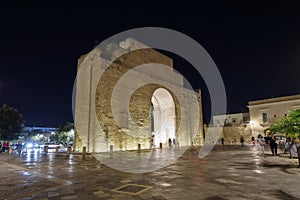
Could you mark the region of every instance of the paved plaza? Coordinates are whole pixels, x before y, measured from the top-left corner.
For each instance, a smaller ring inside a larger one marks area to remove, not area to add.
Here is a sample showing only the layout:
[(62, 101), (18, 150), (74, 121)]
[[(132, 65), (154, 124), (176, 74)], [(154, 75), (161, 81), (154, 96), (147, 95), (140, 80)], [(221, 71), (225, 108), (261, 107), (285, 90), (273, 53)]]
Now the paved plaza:
[[(204, 159), (199, 159), (197, 154), (188, 150), (171, 165), (151, 172), (143, 173), (129, 173), (116, 170), (105, 165), (95, 158), (100, 155), (89, 156), (48, 153), (25, 153), (21, 156), (13, 155), (0, 155), (0, 199), (47, 199), (51, 200), (60, 199), (86, 199), (91, 200), (95, 199), (134, 200), (151, 199), (155, 200), (176, 199), (217, 199), (300, 199), (300, 170), (297, 159), (291, 159), (278, 156), (272, 156), (268, 148), (264, 156), (259, 156), (256, 147), (248, 146), (243, 148), (237, 145), (218, 146)], [(165, 149), (153, 151), (151, 161), (159, 165), (160, 161), (173, 155), (177, 149)], [(122, 152), (114, 153), (114, 156), (122, 155)], [(128, 164), (122, 161), (123, 166)]]

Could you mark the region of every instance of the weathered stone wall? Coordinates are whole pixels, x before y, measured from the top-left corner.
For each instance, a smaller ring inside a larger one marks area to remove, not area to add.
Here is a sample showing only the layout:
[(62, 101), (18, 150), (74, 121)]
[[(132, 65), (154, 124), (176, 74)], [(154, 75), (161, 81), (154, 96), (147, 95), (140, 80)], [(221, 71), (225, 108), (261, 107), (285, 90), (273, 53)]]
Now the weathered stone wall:
[[(220, 143), (220, 139), (223, 137), (225, 141), (225, 144), (236, 144), (240, 143), (240, 138), (243, 136), (245, 140), (245, 142), (251, 142), (252, 133), (251, 128), (252, 127), (246, 126), (230, 126), (226, 127), (220, 127), (222, 128), (222, 132), (221, 133), (218, 141), (207, 141), (210, 143)], [(219, 127), (209, 127), (209, 129), (212, 129), (212, 133), (217, 133), (217, 130), (221, 128)], [(208, 127), (205, 127), (205, 133), (207, 133), (207, 131)]]
[[(128, 49), (118, 48), (115, 44), (109, 52), (97, 48), (88, 54), (80, 58), (79, 62), (76, 91), (75, 122), (76, 136), (75, 140), (76, 150), (80, 150), (83, 146), (87, 146), (88, 151), (93, 152), (104, 152), (109, 151), (110, 144), (114, 146), (114, 150), (126, 150), (137, 149), (138, 144), (142, 144), (142, 148), (149, 148), (151, 139), (150, 120), (150, 112), (151, 98), (155, 90), (159, 88), (164, 88), (169, 91), (175, 103), (176, 125), (176, 138), (179, 143), (183, 145), (189, 145), (193, 139), (194, 135), (197, 135), (197, 141), (202, 142), (202, 110), (199, 104), (200, 92), (197, 99), (193, 101), (194, 91), (183, 88), (183, 78), (178, 74), (173, 72), (172, 64), (172, 60), (152, 49), (143, 49), (127, 52), (135, 46), (143, 45), (131, 39), (124, 43), (120, 42), (120, 46), (126, 47)], [(199, 109), (200, 116), (193, 116), (195, 109)], [(110, 66), (105, 70), (104, 65)], [(116, 58), (113, 62), (109, 60)], [(130, 101), (125, 102), (126, 98)], [(142, 65), (144, 67), (136, 67)], [(180, 95), (180, 99), (176, 98)], [(128, 81), (123, 81), (123, 78)], [(198, 127), (201, 127), (199, 132)]]

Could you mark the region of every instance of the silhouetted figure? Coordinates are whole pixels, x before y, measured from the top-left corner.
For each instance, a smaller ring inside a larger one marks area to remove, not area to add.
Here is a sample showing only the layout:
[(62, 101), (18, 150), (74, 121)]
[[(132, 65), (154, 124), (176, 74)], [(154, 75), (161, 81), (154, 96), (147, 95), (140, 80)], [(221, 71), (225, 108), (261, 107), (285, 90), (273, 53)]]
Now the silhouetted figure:
[(241, 146), (244, 147), (244, 137), (241, 137), (240, 140)]
[(172, 145), (172, 141), (170, 137), (169, 139), (169, 147), (173, 146)]
[(274, 135), (273, 135), (270, 140), (269, 142), (273, 157), (275, 155), (277, 155), (277, 145), (276, 140)]
[(5, 153), (8, 147), (8, 142), (6, 141), (4, 141), (2, 145), (2, 153)]
[(174, 137), (173, 139), (173, 144), (176, 149), (176, 141)]
[(221, 141), (222, 145), (224, 145), (224, 141), (225, 141), (223, 137), (222, 136)]
[(251, 138), (253, 146), (255, 146), (255, 139), (253, 135), (252, 138)]
[(22, 143), (18, 143), (17, 146), (17, 150), (19, 157), (21, 155), (22, 147)]
[(260, 155), (264, 155), (264, 149), (265, 141), (264, 137), (263, 137), (260, 135), (258, 135), (258, 139), (259, 153)]

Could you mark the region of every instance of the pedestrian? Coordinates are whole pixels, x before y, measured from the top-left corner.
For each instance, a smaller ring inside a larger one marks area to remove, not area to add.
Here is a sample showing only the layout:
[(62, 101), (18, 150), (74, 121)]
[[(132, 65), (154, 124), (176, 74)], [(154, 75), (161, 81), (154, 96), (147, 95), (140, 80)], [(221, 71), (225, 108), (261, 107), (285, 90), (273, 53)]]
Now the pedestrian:
[(224, 138), (222, 136), (221, 141), (222, 145), (224, 145)]
[(270, 137), (266, 137), (268, 136), (264, 137), (265, 145), (266, 143), (266, 148), (269, 148), (270, 142)]
[(2, 145), (2, 153), (5, 153), (7, 148), (7, 142), (5, 140)]
[(17, 150), (19, 157), (21, 155), (22, 147), (22, 143), (19, 142), (17, 145)]
[(260, 135), (258, 135), (258, 141), (259, 153), (260, 155), (264, 155), (264, 151), (265, 139)]
[(253, 146), (255, 146), (255, 139), (253, 135), (252, 138), (251, 138)]
[(170, 137), (169, 139), (169, 147), (173, 146), (172, 145), (172, 141)]
[(284, 146), (284, 153), (288, 153), (290, 149), (290, 145), (291, 141), (290, 143), (290, 138), (286, 138)]
[(240, 139), (241, 146), (244, 147), (244, 138), (243, 135)]
[(173, 139), (173, 144), (176, 149), (176, 141), (174, 137)]
[(275, 155), (276, 157), (277, 153), (277, 144), (276, 139), (274, 135), (272, 135), (272, 136), (269, 143), (270, 145), (271, 150), (273, 157)]
[(7, 145), (6, 146), (7, 152), (9, 152), (9, 141), (6, 141)]

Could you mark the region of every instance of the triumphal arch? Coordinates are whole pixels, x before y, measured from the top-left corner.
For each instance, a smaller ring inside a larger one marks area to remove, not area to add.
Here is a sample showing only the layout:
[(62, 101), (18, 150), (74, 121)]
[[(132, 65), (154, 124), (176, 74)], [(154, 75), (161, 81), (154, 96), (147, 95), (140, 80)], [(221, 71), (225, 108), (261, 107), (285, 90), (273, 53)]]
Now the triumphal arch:
[(75, 121), (75, 150), (79, 151), (84, 147), (90, 152), (128, 151), (132, 150), (157, 148), (169, 146), (169, 138), (176, 143), (171, 146), (175, 148), (192, 145), (190, 144), (199, 145), (203, 142), (203, 125), (201, 95), (200, 90), (196, 90), (188, 89), (185, 85), (184, 77), (173, 69), (173, 63), (172, 59), (132, 38), (129, 38), (125, 40), (117, 43), (105, 43), (95, 48), (90, 52), (80, 57), (78, 61), (77, 76), (74, 86), (73, 99), (73, 110)]

